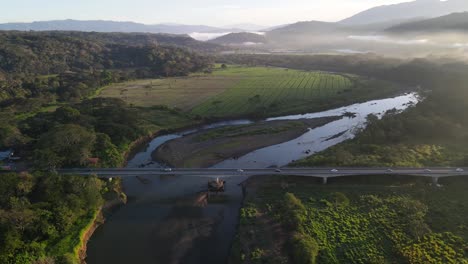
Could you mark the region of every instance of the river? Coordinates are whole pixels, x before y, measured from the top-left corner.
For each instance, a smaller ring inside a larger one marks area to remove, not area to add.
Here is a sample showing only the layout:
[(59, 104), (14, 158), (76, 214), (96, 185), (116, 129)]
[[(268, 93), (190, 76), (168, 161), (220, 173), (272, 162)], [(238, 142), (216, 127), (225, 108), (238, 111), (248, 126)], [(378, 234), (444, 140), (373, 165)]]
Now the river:
[[(163, 264), (180, 263), (189, 264), (194, 263), (215, 264), (226, 263), (235, 232), (242, 199), (242, 191), (238, 184), (245, 180), (244, 176), (229, 177), (225, 179), (228, 183), (226, 193), (215, 198), (206, 203), (200, 192), (205, 189), (210, 178), (181, 176), (173, 177), (161, 176), (140, 178), (125, 178), (123, 187), (129, 198), (129, 202), (110, 216), (105, 224), (98, 229), (89, 241), (87, 263), (92, 264), (115, 263)], [(352, 138), (357, 130), (365, 127), (366, 118), (370, 113), (381, 117), (389, 110), (394, 109), (401, 111), (418, 102), (417, 94), (410, 93), (398, 97), (371, 101), (317, 113), (270, 118), (265, 121), (299, 119), (341, 115), (346, 112), (355, 113), (355, 117), (346, 117), (315, 129), (311, 129), (299, 138), (280, 144), (257, 150), (235, 160), (227, 160), (216, 165), (219, 168), (264, 168), (274, 166), (282, 166)], [(158, 137), (153, 140), (128, 163), (128, 167), (163, 167), (164, 165), (151, 160), (151, 153), (158, 147), (167, 141), (199, 131), (224, 126), (231, 126), (253, 123), (249, 119), (221, 122), (182, 132)]]

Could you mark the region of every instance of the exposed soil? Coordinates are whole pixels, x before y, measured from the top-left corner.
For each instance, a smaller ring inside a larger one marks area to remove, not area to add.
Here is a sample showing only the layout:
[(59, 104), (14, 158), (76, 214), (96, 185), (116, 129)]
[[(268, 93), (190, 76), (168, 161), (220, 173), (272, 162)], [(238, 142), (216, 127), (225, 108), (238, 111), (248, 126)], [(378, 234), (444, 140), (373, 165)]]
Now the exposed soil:
[(102, 211), (100, 211), (95, 218), (93, 223), (90, 228), (86, 231), (83, 237), (83, 242), (78, 254), (80, 261), (81, 264), (86, 264), (86, 260), (85, 262), (86, 257), (87, 243), (94, 233), (99, 226), (105, 222), (104, 215), (103, 217)]
[(214, 129), (205, 131), (170, 141), (164, 144), (155, 151), (152, 155), (153, 159), (160, 161), (174, 167), (193, 167), (202, 168), (212, 166), (227, 159), (240, 157), (258, 149), (286, 142), (296, 138), (307, 132), (308, 129), (319, 127), (336, 120), (341, 117), (322, 117), (324, 118), (293, 120), (295, 121), (282, 121), (262, 122), (250, 125)]

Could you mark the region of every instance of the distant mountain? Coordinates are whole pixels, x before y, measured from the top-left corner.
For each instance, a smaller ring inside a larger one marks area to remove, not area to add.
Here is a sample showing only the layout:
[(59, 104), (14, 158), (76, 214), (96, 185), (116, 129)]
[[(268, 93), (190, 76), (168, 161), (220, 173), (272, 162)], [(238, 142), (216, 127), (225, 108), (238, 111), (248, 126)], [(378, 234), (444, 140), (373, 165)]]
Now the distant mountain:
[(225, 35), (209, 41), (210, 42), (223, 45), (248, 45), (253, 44), (266, 43), (266, 39), (265, 36), (259, 34), (244, 32), (240, 33), (233, 33)]
[(325, 33), (329, 33), (342, 31), (345, 27), (339, 24), (335, 23), (315, 21), (303, 21), (277, 28), (267, 32), (267, 36), (273, 37), (274, 36), (298, 35), (302, 34)]
[(358, 25), (378, 23), (393, 21), (409, 20), (419, 18), (432, 18), (442, 16), (456, 12), (461, 12), (468, 11), (468, 0), (449, 0), (445, 1), (435, 0), (417, 0), (415, 1), (402, 3), (398, 4), (381, 6), (370, 9), (343, 20), (339, 23), (345, 25)]
[(189, 34), (195, 32), (208, 32), (212, 33), (229, 31), (230, 32), (240, 32), (245, 30), (236, 28), (230, 29), (221, 28), (201, 25), (162, 24), (149, 25), (132, 22), (122, 22), (98, 20), (80, 21), (82, 20), (55, 20), (53, 21), (44, 21), (28, 23), (12, 23), (0, 24), (0, 30), (36, 31), (70, 31), (101, 32), (121, 32), (125, 33), (130, 32), (153, 33), (184, 34)]
[(244, 24), (237, 24), (225, 26), (222, 28), (229, 29), (242, 29), (245, 31), (260, 31), (264, 30), (268, 28), (267, 26), (255, 25), (257, 24), (242, 23)]
[(299, 36), (307, 36), (327, 35), (344, 35), (346, 36), (350, 34), (376, 34), (382, 32), (390, 27), (400, 24), (404, 22), (415, 21), (413, 20), (393, 20), (391, 21), (358, 25), (345, 25), (341, 23), (310, 21), (300, 22), (288, 25), (280, 26), (271, 29), (266, 32), (267, 37), (276, 38), (284, 36), (292, 37)]
[(414, 32), (423, 33), (433, 33), (437, 32), (458, 31), (468, 31), (468, 12), (461, 13), (456, 13), (436, 18), (413, 22), (408, 23), (404, 23), (390, 28), (385, 31), (393, 33), (410, 33)]

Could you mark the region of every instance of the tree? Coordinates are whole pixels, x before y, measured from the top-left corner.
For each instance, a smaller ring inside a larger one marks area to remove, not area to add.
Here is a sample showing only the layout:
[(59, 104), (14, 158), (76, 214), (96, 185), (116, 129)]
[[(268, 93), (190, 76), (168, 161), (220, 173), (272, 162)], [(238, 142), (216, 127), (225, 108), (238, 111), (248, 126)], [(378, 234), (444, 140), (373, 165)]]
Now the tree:
[(340, 192), (336, 192), (332, 194), (332, 198), (335, 205), (336, 206), (340, 206), (344, 207), (348, 206), (350, 202), (347, 196), (344, 194)]
[[(47, 167), (52, 168), (64, 166), (78, 166), (86, 164), (87, 159), (89, 158), (92, 152), (96, 136), (93, 132), (87, 130), (79, 125), (69, 124), (56, 127), (47, 133), (43, 134), (36, 145), (36, 162), (39, 167)], [(51, 161), (47, 161), (50, 157)]]
[(96, 143), (94, 149), (94, 155), (100, 159), (100, 165), (103, 167), (117, 167), (121, 166), (123, 162), (123, 158), (116, 146), (112, 143), (110, 138), (107, 134), (99, 133), (96, 136)]
[(315, 264), (320, 249), (318, 243), (313, 238), (308, 235), (296, 233), (293, 237), (291, 242), (292, 252), (292, 256), (295, 264)]

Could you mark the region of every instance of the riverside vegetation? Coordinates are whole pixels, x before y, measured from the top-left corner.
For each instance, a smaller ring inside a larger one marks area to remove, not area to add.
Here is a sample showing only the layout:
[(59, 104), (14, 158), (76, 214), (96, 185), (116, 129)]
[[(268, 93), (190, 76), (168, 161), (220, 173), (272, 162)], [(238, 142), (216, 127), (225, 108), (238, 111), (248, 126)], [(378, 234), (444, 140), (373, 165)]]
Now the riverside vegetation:
[(241, 212), (239, 231), (233, 246), (230, 263), (291, 263), (302, 264), (325, 263), (408, 263), (413, 264), (468, 263), (468, 232), (467, 223), (468, 209), (466, 205), (468, 181), (462, 178), (452, 178), (441, 181), (444, 187), (436, 189), (425, 180), (408, 177), (393, 177), (367, 176), (333, 180), (330, 185), (324, 186), (313, 179), (266, 177), (251, 179), (247, 187), (247, 196)]
[(426, 74), (420, 74), (416, 75), (420, 83), (424, 83), (424, 92), (420, 93), (423, 101), (401, 113), (390, 111), (381, 119), (371, 115), (367, 119), (367, 128), (359, 132), (356, 138), (295, 163), (296, 166), (369, 166), (402, 167), (449, 166), (466, 166), (468, 162), (468, 119), (466, 113), (468, 109), (468, 103), (466, 99), (468, 95), (468, 78), (464, 71), (468, 70), (468, 66), (464, 64), (444, 64), (432, 63), (423, 67)]
[(107, 201), (118, 202), (126, 199), (122, 192), (119, 180), (107, 181), (100, 180), (95, 177), (69, 176), (61, 176), (50, 173), (19, 174), (12, 173), (0, 175), (0, 263), (60, 263), (67, 264), (78, 263), (83, 256), (82, 248), (86, 245), (87, 231), (99, 220), (102, 208)]

